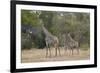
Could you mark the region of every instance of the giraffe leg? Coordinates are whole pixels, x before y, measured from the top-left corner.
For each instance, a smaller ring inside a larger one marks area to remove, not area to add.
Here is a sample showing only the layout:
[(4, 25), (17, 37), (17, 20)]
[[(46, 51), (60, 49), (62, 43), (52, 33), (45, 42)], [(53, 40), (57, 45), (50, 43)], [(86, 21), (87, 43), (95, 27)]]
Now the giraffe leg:
[(68, 55), (69, 57), (72, 53), (72, 50), (69, 46), (69, 50)]
[(65, 51), (65, 55), (67, 53), (68, 56), (68, 47), (64, 47)]
[(50, 58), (51, 56), (51, 49), (49, 47), (50, 54)]
[(78, 47), (77, 49), (77, 53), (78, 55), (80, 51)]
[(57, 48), (55, 48), (56, 54), (55, 52), (55, 56), (57, 56)]
[(46, 59), (48, 55), (48, 47), (46, 47)]
[(60, 49), (58, 46), (59, 55), (61, 56)]
[(74, 49), (72, 47), (72, 56), (73, 54)]
[(69, 55), (68, 53), (69, 57), (72, 53), (72, 49), (69, 49)]
[(73, 55), (73, 50), (74, 49), (70, 48), (70, 55)]
[(48, 49), (49, 49), (49, 57), (51, 57), (51, 50), (50, 45)]

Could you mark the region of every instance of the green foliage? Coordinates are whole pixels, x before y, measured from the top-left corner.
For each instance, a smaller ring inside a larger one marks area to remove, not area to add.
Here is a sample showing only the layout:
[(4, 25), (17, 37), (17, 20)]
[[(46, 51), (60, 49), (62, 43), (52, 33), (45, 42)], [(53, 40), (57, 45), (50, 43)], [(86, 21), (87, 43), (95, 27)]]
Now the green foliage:
[(30, 37), (31, 36), (27, 36), (29, 35), (25, 33), (21, 33), (21, 48), (24, 49), (30, 49), (32, 46), (32, 41)]
[(42, 25), (38, 22), (40, 22), (38, 17), (38, 13), (34, 12), (36, 11), (26, 10), (21, 10), (21, 24), (30, 25), (35, 26), (39, 26)]
[(84, 44), (86, 43), (83, 44), (80, 46), (82, 50), (88, 50), (90, 46), (89, 44)]
[(34, 44), (34, 46), (32, 47), (36, 48), (40, 48), (40, 49), (44, 48), (45, 44), (44, 35), (42, 33), (38, 33), (34, 38), (33, 40)]
[(43, 22), (42, 26), (43, 24), (49, 31), (51, 27), (52, 29), (53, 23), (53, 21), (52, 23), (53, 19), (55, 13), (50, 11), (41, 11), (41, 15), (40, 13), (39, 17), (42, 21)]
[[(87, 46), (89, 46), (90, 40), (90, 15), (89, 13), (69, 12), (64, 12), (48, 11), (42, 11), (26, 10), (21, 10), (21, 22), (22, 26), (23, 24), (31, 26), (30, 25), (33, 27), (38, 27), (45, 26), (48, 31), (54, 35), (58, 37), (59, 37), (59, 35), (65, 34), (67, 33), (71, 33), (72, 37), (76, 40), (82, 45), (87, 44)], [(41, 48), (45, 47), (45, 43), (44, 38), (45, 38), (42, 32), (39, 32), (34, 39), (28, 39), (30, 37), (25, 36), (27, 35), (22, 35), (22, 48), (28, 48), (26, 47), (33, 48), (31, 47)], [(27, 38), (27, 39), (26, 41), (25, 38)]]

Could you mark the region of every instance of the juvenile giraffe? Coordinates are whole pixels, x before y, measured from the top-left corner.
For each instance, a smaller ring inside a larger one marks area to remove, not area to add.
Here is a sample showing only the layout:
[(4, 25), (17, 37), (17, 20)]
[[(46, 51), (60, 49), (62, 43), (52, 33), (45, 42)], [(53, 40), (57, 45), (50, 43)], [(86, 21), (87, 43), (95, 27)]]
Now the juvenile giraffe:
[(71, 54), (73, 55), (75, 48), (77, 52), (78, 55), (79, 53), (79, 43), (72, 38), (70, 34), (71, 33), (68, 33), (66, 39), (65, 46), (64, 44), (65, 48), (65, 51), (69, 49)]

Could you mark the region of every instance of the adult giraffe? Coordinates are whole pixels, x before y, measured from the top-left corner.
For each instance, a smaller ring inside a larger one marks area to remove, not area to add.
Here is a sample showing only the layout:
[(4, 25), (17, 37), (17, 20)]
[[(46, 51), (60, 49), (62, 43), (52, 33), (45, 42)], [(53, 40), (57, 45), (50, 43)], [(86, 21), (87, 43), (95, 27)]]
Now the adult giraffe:
[[(43, 32), (45, 36), (46, 48), (46, 56), (47, 58), (48, 54), (51, 58), (51, 47), (52, 45), (55, 49), (55, 56), (59, 55), (58, 54), (58, 50), (60, 55), (59, 41), (57, 37), (53, 35), (43, 26), (42, 25)], [(49, 54), (50, 54), (50, 55), (49, 55)]]

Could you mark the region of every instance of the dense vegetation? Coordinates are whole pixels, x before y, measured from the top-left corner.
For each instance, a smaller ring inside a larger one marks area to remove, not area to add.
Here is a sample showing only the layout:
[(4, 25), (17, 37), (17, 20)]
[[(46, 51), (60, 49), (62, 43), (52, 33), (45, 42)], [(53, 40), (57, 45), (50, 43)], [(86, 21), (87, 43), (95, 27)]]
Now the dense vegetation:
[[(62, 35), (65, 34), (70, 33), (73, 39), (79, 42), (81, 48), (82, 47), (89, 47), (90, 41), (90, 15), (89, 13), (69, 12), (62, 12), (56, 11), (58, 12), (54, 11), (39, 11), (25, 10), (21, 10), (21, 25), (22, 29), (21, 34), (21, 39), (22, 49), (38, 48), (44, 48), (45, 46), (44, 36), (42, 31), (41, 30), (41, 26), (43, 26), (44, 25), (48, 31), (52, 33), (54, 35), (58, 37), (60, 41), (60, 45), (62, 45)], [(32, 29), (32, 31), (34, 31), (33, 35), (26, 32), (30, 30), (28, 29)], [(23, 30), (23, 27), (27, 28), (25, 29), (27, 30)]]

